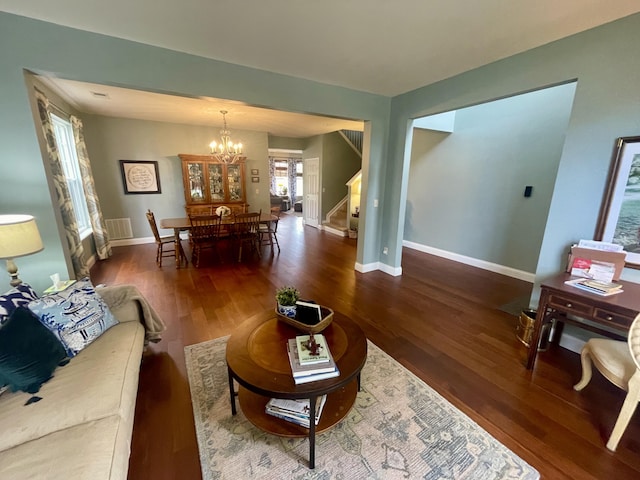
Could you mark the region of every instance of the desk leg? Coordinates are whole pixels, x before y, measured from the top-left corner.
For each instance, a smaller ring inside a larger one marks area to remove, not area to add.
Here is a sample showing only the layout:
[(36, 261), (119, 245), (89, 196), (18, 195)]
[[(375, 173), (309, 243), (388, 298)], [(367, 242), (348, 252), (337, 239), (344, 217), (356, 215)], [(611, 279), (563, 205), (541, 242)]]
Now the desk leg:
[(236, 407), (235, 398), (236, 394), (234, 389), (233, 380), (233, 376), (230, 369), (228, 367), (228, 380), (229, 384), (230, 400), (231, 405), (232, 415), (236, 415), (237, 412)]
[(540, 336), (543, 324), (547, 316), (547, 307), (549, 295), (549, 292), (544, 289), (542, 289), (535, 321), (534, 329), (529, 347), (528, 356), (526, 366), (527, 370), (533, 368), (538, 351), (538, 347), (540, 340)]
[(314, 470), (315, 466), (315, 432), (316, 428), (315, 423), (315, 412), (317, 399), (316, 395), (310, 398), (310, 417), (309, 440), (309, 449), (310, 447), (309, 456), (309, 468)]

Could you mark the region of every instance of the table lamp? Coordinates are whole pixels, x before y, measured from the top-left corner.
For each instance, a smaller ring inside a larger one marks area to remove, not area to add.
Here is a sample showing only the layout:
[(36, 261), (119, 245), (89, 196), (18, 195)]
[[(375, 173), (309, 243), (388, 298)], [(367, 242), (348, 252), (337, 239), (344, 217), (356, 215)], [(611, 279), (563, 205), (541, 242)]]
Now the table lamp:
[(43, 251), (43, 245), (34, 217), (27, 215), (0, 215), (0, 259), (7, 259), (7, 270), (11, 278), (10, 284), (13, 288), (23, 282), (18, 277), (18, 268), (12, 259)]

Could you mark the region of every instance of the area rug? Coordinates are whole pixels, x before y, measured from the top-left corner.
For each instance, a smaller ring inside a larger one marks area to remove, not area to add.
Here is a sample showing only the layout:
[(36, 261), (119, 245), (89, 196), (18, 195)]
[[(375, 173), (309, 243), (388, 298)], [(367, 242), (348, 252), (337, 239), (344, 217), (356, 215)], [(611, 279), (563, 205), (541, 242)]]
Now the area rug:
[(369, 341), (367, 362), (362, 372), (362, 388), (351, 411), (341, 423), (316, 438), (316, 466), (314, 470), (308, 469), (308, 439), (289, 439), (265, 433), (253, 426), (239, 410), (236, 416), (231, 415), (225, 354), (227, 337), (185, 347), (185, 352), (202, 472), (204, 480), (221, 479), (378, 479), (515, 479), (530, 480), (539, 478), (538, 472), (499, 442), (408, 370)]

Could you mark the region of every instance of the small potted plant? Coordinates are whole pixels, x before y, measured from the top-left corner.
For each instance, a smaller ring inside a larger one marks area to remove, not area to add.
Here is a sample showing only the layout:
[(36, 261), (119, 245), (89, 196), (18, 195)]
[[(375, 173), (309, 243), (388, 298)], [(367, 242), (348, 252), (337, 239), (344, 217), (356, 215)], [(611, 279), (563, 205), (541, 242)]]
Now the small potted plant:
[(291, 318), (296, 318), (296, 303), (300, 296), (300, 292), (295, 287), (289, 286), (283, 286), (277, 290), (275, 296), (278, 307), (278, 313)]

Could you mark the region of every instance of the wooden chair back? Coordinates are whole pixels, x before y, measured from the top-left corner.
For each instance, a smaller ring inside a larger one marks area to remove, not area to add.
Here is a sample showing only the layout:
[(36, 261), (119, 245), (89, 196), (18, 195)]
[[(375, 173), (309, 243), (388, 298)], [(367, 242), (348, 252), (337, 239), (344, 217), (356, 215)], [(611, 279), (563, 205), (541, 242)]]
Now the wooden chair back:
[(154, 214), (149, 208), (147, 212), (146, 211), (146, 216), (149, 224), (154, 236), (156, 243), (161, 243), (162, 241), (161, 237), (160, 237), (157, 225)]
[(221, 221), (221, 217), (217, 215), (190, 215), (189, 217), (191, 225), (190, 232), (192, 242), (210, 241), (217, 239), (220, 235)]
[(244, 236), (257, 235), (258, 233), (261, 211), (259, 212), (239, 213), (234, 215), (234, 224), (235, 234), (242, 237)]

